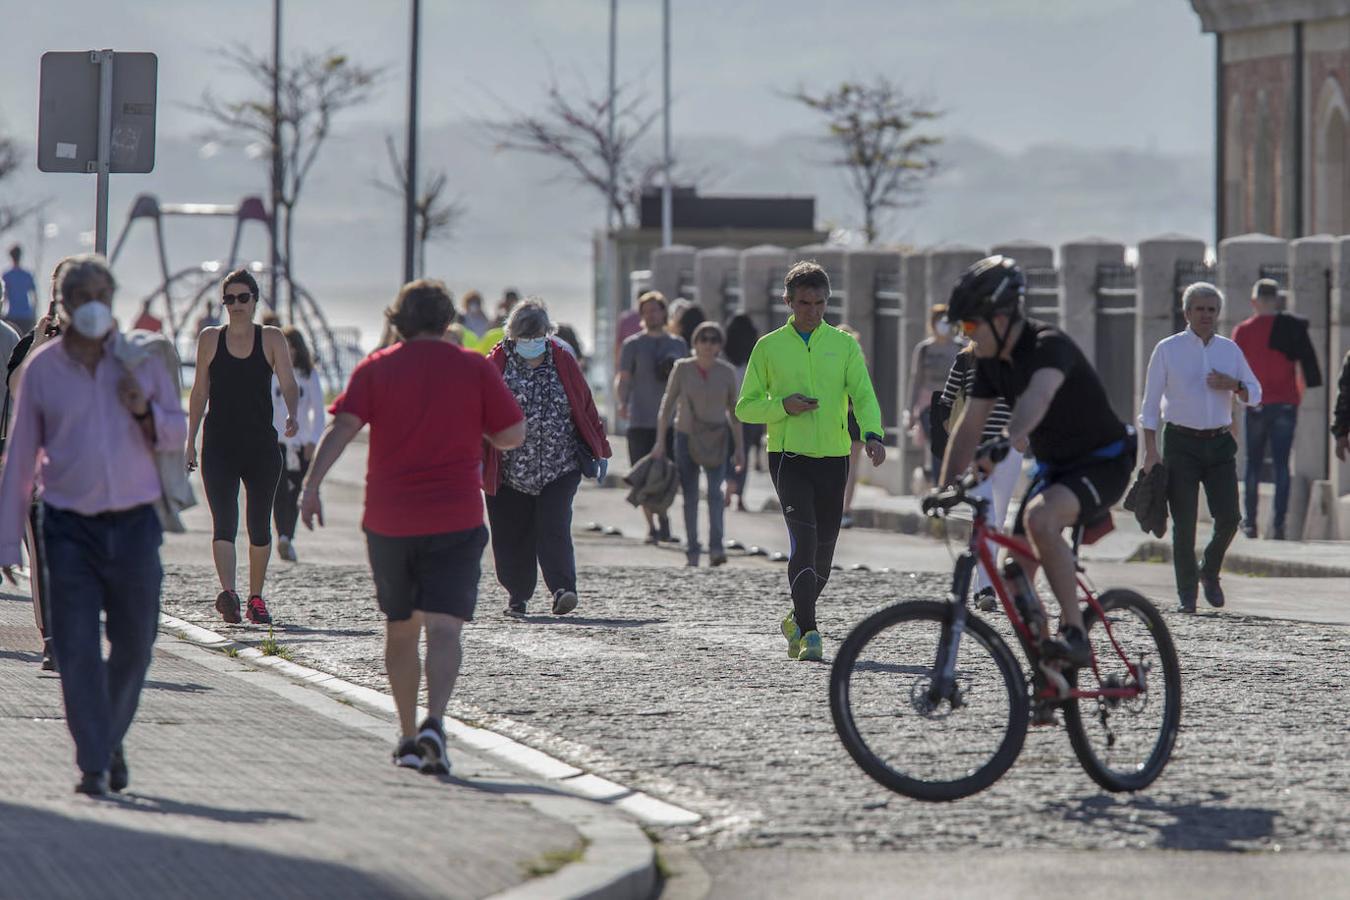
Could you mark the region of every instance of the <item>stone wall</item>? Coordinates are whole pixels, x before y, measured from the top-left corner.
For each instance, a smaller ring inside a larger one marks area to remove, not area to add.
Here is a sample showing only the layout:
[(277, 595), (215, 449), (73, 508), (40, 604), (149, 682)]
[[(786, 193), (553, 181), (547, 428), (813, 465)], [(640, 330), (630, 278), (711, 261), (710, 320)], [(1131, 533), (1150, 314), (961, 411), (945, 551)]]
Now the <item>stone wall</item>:
[[(1180, 292), (1194, 280), (1211, 280), (1226, 294), (1220, 332), (1227, 334), (1248, 314), (1251, 284), (1260, 277), (1277, 277), (1287, 289), (1288, 308), (1307, 318), (1327, 386), (1306, 392), (1292, 462), (1295, 486), (1288, 529), (1292, 537), (1301, 535), (1310, 496), (1350, 497), (1350, 467), (1336, 463), (1326, 430), (1341, 358), (1350, 350), (1350, 238), (1315, 237), (1291, 242), (1261, 234), (1242, 235), (1221, 241), (1216, 260), (1207, 261), (1204, 241), (1184, 235), (1168, 234), (1141, 242), (1132, 254), (1120, 243), (1095, 237), (1069, 242), (1056, 249), (1029, 241), (1009, 241), (988, 249), (1011, 255), (1035, 274), (1036, 296), (1027, 302), (1058, 322), (1091, 359), (1101, 359), (1100, 372), (1116, 405), (1131, 406), (1120, 415), (1136, 416), (1148, 360), (1157, 342), (1178, 329)], [(790, 248), (767, 245), (748, 249), (675, 247), (653, 255), (653, 282), (668, 286), (692, 278), (695, 297), (721, 322), (737, 311), (749, 312), (762, 333), (785, 324), (787, 312), (781, 301), (781, 277), (793, 260), (817, 259), (829, 269), (836, 296), (830, 311), (857, 330), (875, 379), (885, 378), (886, 417), (893, 461), (868, 477), (898, 492), (909, 490), (909, 472), (927, 457), (899, 427), (910, 401), (909, 367), (913, 347), (925, 337), (929, 308), (943, 301), (962, 269), (988, 252), (985, 248), (951, 245), (906, 252), (877, 248), (855, 249), (818, 245)], [(1338, 529), (1335, 514), (1318, 519), (1310, 537), (1350, 536), (1350, 527)]]

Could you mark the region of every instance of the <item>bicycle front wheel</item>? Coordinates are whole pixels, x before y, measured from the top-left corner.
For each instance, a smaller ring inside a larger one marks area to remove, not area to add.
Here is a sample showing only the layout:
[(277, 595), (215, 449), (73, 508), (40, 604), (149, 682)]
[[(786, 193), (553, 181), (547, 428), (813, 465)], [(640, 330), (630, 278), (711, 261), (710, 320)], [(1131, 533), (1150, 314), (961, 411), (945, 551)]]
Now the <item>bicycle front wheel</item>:
[(837, 653), (831, 672), (830, 699), (835, 728), (850, 755), (867, 774), (888, 789), (921, 801), (951, 801), (986, 789), (1012, 765), (1021, 749), (1028, 725), (1029, 705), (1025, 681), (1009, 648), (990, 625), (971, 614), (966, 620), (955, 667), (957, 695), (931, 703), (928, 693), (934, 682), (938, 648), (950, 610), (950, 604), (922, 601), (897, 603), (873, 613), (852, 631)]
[(1065, 703), (1065, 723), (1074, 752), (1090, 778), (1111, 792), (1139, 791), (1153, 782), (1164, 770), (1175, 743), (1181, 715), (1181, 689), (1179, 665), (1174, 645), (1162, 616), (1146, 598), (1131, 590), (1111, 589), (1097, 599), (1111, 628), (1110, 635), (1096, 610), (1088, 609), (1084, 620), (1097, 664), (1096, 677), (1091, 669), (1077, 670), (1078, 687), (1087, 690), (1117, 690), (1139, 685), (1137, 673), (1142, 672), (1145, 691), (1128, 698), (1078, 698)]

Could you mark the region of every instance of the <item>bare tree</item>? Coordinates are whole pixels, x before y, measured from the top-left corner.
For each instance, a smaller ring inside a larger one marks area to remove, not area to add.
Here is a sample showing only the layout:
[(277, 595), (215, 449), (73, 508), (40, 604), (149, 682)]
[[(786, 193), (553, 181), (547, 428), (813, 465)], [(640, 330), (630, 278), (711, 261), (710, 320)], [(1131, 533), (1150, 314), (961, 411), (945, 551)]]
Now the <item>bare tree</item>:
[[(283, 209), (272, 214), (282, 216), (282, 256), (287, 287), (290, 320), (296, 319), (293, 242), (295, 214), (307, 179), (339, 113), (371, 100), (383, 75), (383, 70), (360, 66), (345, 55), (332, 49), (318, 53), (304, 52), (296, 63), (283, 63), (280, 73), (280, 108), (276, 111), (282, 150), (282, 179), (279, 202)], [(228, 144), (264, 144), (270, 150), (273, 138), (272, 86), (275, 68), (271, 57), (242, 44), (222, 48), (226, 61), (251, 79), (257, 93), (239, 100), (223, 100), (207, 89), (195, 110), (215, 122), (211, 137)], [(270, 168), (271, 154), (259, 157)]]
[[(452, 240), (456, 229), (469, 209), (460, 195), (452, 198), (445, 195), (449, 180), (444, 170), (435, 170), (429, 173), (415, 198), (416, 238), (418, 243), (417, 260), (417, 274), (419, 278), (426, 274), (426, 245), (433, 241), (448, 242)], [(394, 179), (393, 184), (377, 178), (373, 183), (381, 189), (401, 198), (406, 196), (409, 182), (406, 160), (398, 151), (393, 136), (386, 136), (385, 144), (391, 173)]]
[(863, 231), (869, 245), (879, 237), (884, 212), (912, 205), (923, 184), (936, 171), (938, 163), (932, 151), (943, 139), (917, 132), (924, 124), (940, 117), (942, 113), (907, 95), (899, 85), (880, 75), (870, 83), (846, 82), (821, 94), (813, 94), (802, 87), (787, 95), (825, 117), (829, 134), (826, 140), (839, 151), (830, 164), (847, 170), (849, 185), (862, 209)]
[[(22, 164), (23, 155), (16, 142), (10, 138), (0, 134), (0, 184), (16, 172)], [(16, 226), (40, 207), (40, 203), (22, 205), (0, 201), (0, 234)]]
[[(569, 169), (572, 178), (598, 192), (615, 214), (620, 226), (625, 227), (635, 219), (641, 191), (651, 177), (651, 169), (637, 160), (637, 146), (658, 118), (659, 111), (648, 111), (645, 97), (639, 94), (631, 95), (628, 87), (618, 88), (612, 99), (606, 91), (596, 95), (586, 92), (570, 97), (555, 79), (550, 83), (542, 111), (536, 114), (515, 114), (503, 121), (486, 123), (487, 130), (496, 138), (498, 149), (524, 152), (559, 160)], [(616, 124), (613, 142), (609, 139), (608, 122), (611, 99), (614, 104)]]

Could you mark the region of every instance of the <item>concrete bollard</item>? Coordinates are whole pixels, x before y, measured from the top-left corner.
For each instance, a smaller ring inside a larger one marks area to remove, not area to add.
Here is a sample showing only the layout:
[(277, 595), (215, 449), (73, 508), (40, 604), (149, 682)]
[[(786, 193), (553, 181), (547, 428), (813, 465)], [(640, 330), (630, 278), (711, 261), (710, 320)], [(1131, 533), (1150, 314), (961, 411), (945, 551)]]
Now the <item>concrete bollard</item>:
[(843, 263), (844, 277), (849, 289), (843, 308), (843, 320), (859, 332), (859, 342), (873, 374), (877, 371), (875, 329), (875, 287), (878, 274), (887, 273), (899, 279), (900, 256), (897, 252), (870, 248), (852, 250), (846, 253)]
[[(671, 302), (681, 296), (680, 289), (682, 273), (693, 270), (696, 252), (694, 247), (682, 245), (674, 245), (669, 247), (659, 248), (652, 251), (651, 259), (652, 284), (654, 289), (661, 292)], [(685, 299), (696, 300), (696, 296)]]
[(1329, 392), (1334, 389), (1334, 376), (1329, 376), (1327, 355), (1333, 240), (1328, 236), (1313, 236), (1292, 241), (1289, 246), (1289, 310), (1308, 319), (1310, 338), (1315, 349), (1324, 380), (1323, 387), (1305, 390), (1301, 401), (1291, 463), (1292, 475), (1290, 506), (1287, 521), (1287, 536), (1293, 539), (1324, 539), (1325, 526), (1318, 520), (1319, 533), (1304, 534), (1305, 513), (1310, 511), (1310, 485), (1328, 478), (1330, 445), (1328, 440)]
[(1024, 270), (1028, 268), (1052, 268), (1054, 264), (1054, 252), (1052, 247), (1034, 241), (1024, 240), (1014, 240), (998, 244), (990, 248), (990, 255), (1001, 255), (1013, 258)]
[(1060, 251), (1060, 327), (1081, 349), (1089, 361), (1096, 363), (1096, 331), (1098, 266), (1102, 264), (1124, 264), (1124, 244), (1097, 238), (1088, 238), (1062, 245)]
[(784, 324), (788, 314), (782, 300), (782, 275), (790, 265), (791, 255), (787, 249), (771, 245), (760, 245), (743, 251), (740, 258), (740, 283), (742, 294), (742, 307), (751, 317), (762, 335)]
[[(698, 250), (695, 254), (693, 269), (697, 295), (707, 317), (713, 321), (723, 324), (739, 310), (728, 306), (725, 288), (730, 275), (739, 273), (740, 251), (729, 247), (716, 247)], [(734, 305), (739, 308), (739, 301), (735, 301)]]
[(1249, 302), (1253, 285), (1261, 276), (1262, 266), (1283, 266), (1288, 264), (1288, 242), (1284, 239), (1262, 234), (1248, 234), (1225, 239), (1219, 244), (1217, 281), (1225, 299), (1220, 315), (1219, 334), (1230, 335), (1234, 325), (1250, 315)]

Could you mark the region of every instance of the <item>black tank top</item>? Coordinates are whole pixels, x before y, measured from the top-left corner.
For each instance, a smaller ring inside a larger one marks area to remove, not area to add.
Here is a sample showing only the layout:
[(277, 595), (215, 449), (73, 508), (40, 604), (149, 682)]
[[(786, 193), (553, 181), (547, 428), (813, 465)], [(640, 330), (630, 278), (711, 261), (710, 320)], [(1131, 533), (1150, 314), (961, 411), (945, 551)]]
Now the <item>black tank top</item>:
[(219, 440), (242, 445), (276, 443), (277, 436), (273, 423), (273, 406), (271, 394), (272, 369), (265, 356), (262, 340), (263, 329), (255, 324), (252, 350), (248, 357), (241, 359), (232, 355), (227, 347), (225, 326), (220, 328), (217, 349), (208, 370), (210, 378), (205, 433)]

